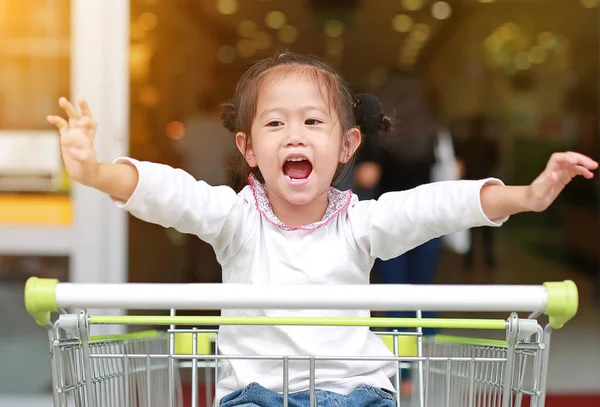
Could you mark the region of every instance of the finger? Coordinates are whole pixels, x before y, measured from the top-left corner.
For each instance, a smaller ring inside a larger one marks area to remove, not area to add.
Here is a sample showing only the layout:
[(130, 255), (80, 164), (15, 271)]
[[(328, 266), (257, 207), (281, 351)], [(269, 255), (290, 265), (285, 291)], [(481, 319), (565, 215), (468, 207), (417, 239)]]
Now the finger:
[[(599, 164), (585, 155), (573, 152), (566, 152), (564, 153), (557, 153), (553, 154), (548, 164), (548, 168), (553, 171), (568, 171), (571, 173), (575, 167), (580, 166), (589, 170), (596, 170)], [(579, 173), (573, 173), (574, 174), (571, 176), (580, 175)], [(583, 175), (587, 178), (589, 175)]]
[(594, 174), (590, 170), (582, 166), (579, 165), (575, 166), (571, 166), (565, 169), (552, 171), (549, 177), (549, 182), (554, 185), (559, 184), (566, 185), (571, 182), (572, 179), (577, 176), (582, 176), (588, 179), (593, 178)]
[(70, 119), (74, 119), (76, 120), (80, 118), (81, 116), (79, 112), (77, 110), (66, 98), (62, 97), (59, 100), (59, 106), (66, 112)]
[(56, 126), (59, 131), (68, 127), (68, 124), (66, 120), (59, 116), (49, 115), (47, 118), (48, 123), (52, 124), (52, 125)]
[(79, 97), (78, 101), (78, 105), (79, 105), (82, 116), (87, 116), (85, 117), (93, 118), (91, 110), (88, 103), (85, 99)]
[(566, 154), (572, 159), (576, 161), (577, 164), (582, 165), (587, 168), (591, 170), (597, 169), (598, 167), (598, 162), (587, 156), (580, 153), (569, 151)]
[(594, 174), (587, 168), (582, 166), (576, 166), (576, 167), (572, 169), (572, 174), (575, 174), (572, 176), (578, 176), (576, 175), (582, 176), (588, 179), (589, 179), (593, 178)]
[(577, 165), (579, 161), (577, 157), (565, 152), (559, 153), (553, 153), (549, 161), (548, 166), (553, 169), (564, 168), (569, 167), (567, 166)]

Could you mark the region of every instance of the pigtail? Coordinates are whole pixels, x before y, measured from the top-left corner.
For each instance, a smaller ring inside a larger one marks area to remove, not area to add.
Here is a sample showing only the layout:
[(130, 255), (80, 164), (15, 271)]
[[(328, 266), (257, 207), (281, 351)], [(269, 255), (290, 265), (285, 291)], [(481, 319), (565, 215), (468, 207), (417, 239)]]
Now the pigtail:
[(221, 120), (225, 128), (234, 134), (238, 132), (237, 115), (235, 101), (232, 99), (222, 105), (220, 115)]
[(356, 94), (353, 99), (353, 111), (356, 123), (364, 135), (375, 135), (382, 131), (387, 132), (391, 130), (394, 121), (388, 116), (383, 114), (381, 104), (379, 98), (371, 94)]

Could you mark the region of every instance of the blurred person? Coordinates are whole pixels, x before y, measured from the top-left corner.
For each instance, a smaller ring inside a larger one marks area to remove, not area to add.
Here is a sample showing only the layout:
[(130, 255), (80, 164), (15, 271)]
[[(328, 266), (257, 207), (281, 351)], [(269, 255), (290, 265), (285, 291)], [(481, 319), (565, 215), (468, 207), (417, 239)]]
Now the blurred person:
[[(488, 120), (485, 115), (482, 114), (473, 116), (468, 122), (467, 129), (467, 134), (464, 140), (457, 144), (456, 153), (463, 170), (464, 178), (472, 180), (486, 177), (490, 177), (494, 175), (499, 162), (499, 150), (498, 143), (489, 136), (487, 129)], [(463, 264), (466, 271), (472, 272), (474, 264), (474, 257), (477, 235), (481, 236), (481, 247), (483, 252), (485, 268), (489, 271), (493, 271), (496, 267), (496, 258), (494, 252), (494, 230), (488, 227), (470, 228), (471, 238), (471, 244), (470, 248), (463, 258)]]
[(185, 132), (183, 137), (173, 141), (174, 148), (184, 156), (183, 168), (198, 180), (204, 180), (212, 185), (229, 185), (231, 181), (232, 169), (229, 162), (231, 155), (237, 152), (234, 142), (223, 125), (219, 116), (222, 101), (215, 97), (210, 93), (200, 95), (196, 112), (184, 121)]
[[(441, 125), (427, 99), (420, 80), (411, 73), (393, 70), (390, 74), (378, 93), (384, 106), (393, 113), (395, 123), (391, 132), (380, 137), (367, 137), (358, 153), (354, 179), (356, 184), (363, 189), (372, 190), (375, 199), (389, 192), (409, 190), (432, 182), (432, 170), (436, 161), (434, 152)], [(401, 284), (428, 284), (433, 282), (441, 248), (440, 238), (434, 238), (398, 257), (385, 261), (377, 260), (375, 272), (380, 283)], [(387, 314), (391, 317), (414, 317), (414, 313), (394, 313)]]
[[(182, 168), (197, 180), (203, 180), (212, 185), (219, 185), (232, 186), (232, 172), (231, 157), (237, 150), (229, 132), (224, 128), (219, 117), (220, 104), (217, 98), (210, 92), (200, 94), (196, 113), (184, 120), (184, 135), (179, 139), (172, 141), (173, 146), (183, 158)], [(216, 258), (214, 251), (210, 245), (194, 235), (186, 235), (186, 282), (216, 282), (220, 280), (221, 268)]]
[[(340, 191), (332, 186), (338, 176), (351, 162), (361, 140), (361, 129), (389, 129), (389, 119), (381, 114), (364, 116), (364, 108), (371, 98), (352, 94), (338, 72), (319, 60), (285, 52), (255, 63), (240, 79), (232, 100), (223, 106), (222, 117), (248, 167), (248, 184), (238, 193), (226, 186), (212, 186), (179, 169), (122, 156), (111, 163), (97, 162), (94, 142), (97, 126), (87, 102), (79, 99), (79, 110), (63, 97), (58, 101), (70, 119), (50, 115), (47, 120), (59, 130), (62, 156), (71, 179), (109, 195), (118, 207), (143, 220), (197, 236), (211, 244), (223, 269), (223, 283), (253, 286), (369, 284), (369, 274), (376, 258), (392, 259), (438, 236), (485, 224), (500, 226), (513, 214), (527, 211), (540, 212), (547, 209), (571, 180), (572, 173), (592, 179), (599, 163), (573, 152), (553, 154), (543, 172), (529, 185), (507, 186), (497, 179), (436, 183), (381, 195), (377, 200), (360, 201), (350, 191)], [(218, 380), (216, 402), (223, 407), (258, 405), (266, 407), (283, 405), (283, 385), (281, 375), (283, 360), (248, 360), (231, 356), (261, 357), (265, 355), (376, 357), (369, 361), (320, 360), (315, 366), (316, 387), (322, 407), (339, 405), (391, 407), (396, 405), (391, 377), (398, 373), (398, 363), (384, 360), (394, 355), (381, 339), (366, 327), (330, 326), (220, 326), (218, 349), (224, 357), (223, 377)], [(369, 310), (315, 310), (225, 309), (222, 315), (237, 318), (264, 316), (330, 318), (370, 318)], [(290, 360), (288, 372), (290, 405), (308, 406), (310, 380), (305, 361)]]
[[(375, 199), (393, 191), (406, 191), (432, 182), (432, 170), (436, 161), (434, 152), (441, 125), (428, 101), (419, 78), (410, 73), (399, 71), (392, 71), (382, 86), (379, 94), (382, 104), (393, 113), (395, 124), (390, 134), (365, 139), (364, 144), (358, 153), (355, 174), (355, 183), (364, 190), (371, 190)], [(386, 260), (376, 259), (374, 271), (380, 283), (389, 284), (430, 284), (434, 282), (442, 247), (440, 237), (435, 237), (397, 257)], [(401, 318), (415, 318), (415, 312), (388, 312), (385, 316)], [(403, 393), (411, 393), (411, 383), (407, 372), (403, 370)], [(437, 330), (427, 328), (422, 331), (427, 335), (434, 335)], [(436, 316), (431, 312), (424, 312), (422, 317), (429, 318)]]

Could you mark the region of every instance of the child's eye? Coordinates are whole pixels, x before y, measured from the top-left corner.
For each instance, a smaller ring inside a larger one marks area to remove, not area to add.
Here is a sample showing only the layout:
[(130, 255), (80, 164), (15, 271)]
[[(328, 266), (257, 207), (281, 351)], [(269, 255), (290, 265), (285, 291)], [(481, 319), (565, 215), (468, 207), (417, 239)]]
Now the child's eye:
[(317, 119), (307, 119), (305, 122), (306, 125), (316, 125), (321, 123), (323, 122)]
[(280, 121), (272, 121), (268, 123), (267, 122), (267, 127), (278, 127), (284, 124)]

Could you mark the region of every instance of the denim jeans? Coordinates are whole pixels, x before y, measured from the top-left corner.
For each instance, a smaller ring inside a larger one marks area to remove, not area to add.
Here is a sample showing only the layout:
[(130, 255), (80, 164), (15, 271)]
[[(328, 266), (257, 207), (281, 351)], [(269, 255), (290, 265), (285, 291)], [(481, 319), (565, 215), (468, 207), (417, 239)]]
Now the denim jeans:
[[(375, 387), (364, 385), (359, 385), (352, 392), (345, 396), (337, 393), (315, 389), (316, 407), (391, 407), (395, 406), (394, 397), (391, 393)], [(269, 390), (256, 383), (251, 383), (243, 389), (231, 393), (222, 399), (220, 405), (222, 407), (231, 407), (235, 406), (240, 407), (279, 407), (283, 406), (283, 395)], [(308, 407), (310, 399), (309, 390), (289, 394), (289, 407)]]

